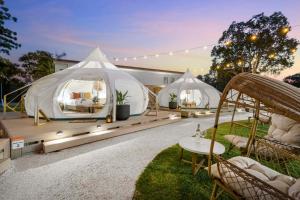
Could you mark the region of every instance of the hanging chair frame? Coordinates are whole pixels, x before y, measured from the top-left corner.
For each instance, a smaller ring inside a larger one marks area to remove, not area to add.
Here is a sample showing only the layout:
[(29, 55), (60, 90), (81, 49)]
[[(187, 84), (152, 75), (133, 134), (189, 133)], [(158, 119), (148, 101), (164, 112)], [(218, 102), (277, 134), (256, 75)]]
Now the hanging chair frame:
[[(246, 73), (242, 73), (232, 78), (232, 79), (226, 86), (220, 99), (216, 114), (214, 128), (211, 137), (212, 143), (211, 141), (210, 152), (208, 162), (208, 172), (211, 176), (211, 167), (213, 159), (217, 161), (218, 169), (219, 171), (221, 165), (227, 166), (230, 170), (234, 169), (237, 174), (245, 177), (244, 179), (253, 183), (253, 187), (258, 187), (264, 192), (268, 193), (274, 199), (293, 199), (285, 194), (242, 169), (218, 156), (213, 154), (213, 152), (219, 120), (220, 114), (223, 106), (227, 104), (234, 104), (234, 109), (232, 118), (232, 122), (234, 121), (234, 117), (237, 107), (241, 107), (255, 110), (254, 111), (254, 116), (250, 130), (249, 137), (246, 148), (247, 150), (247, 156), (249, 157), (255, 142), (257, 139), (256, 134), (260, 111), (264, 111), (279, 114), (294, 120), (300, 123), (300, 91), (299, 89), (287, 84), (270, 78), (254, 74)], [(219, 185), (223, 190), (228, 192), (234, 199), (242, 199), (242, 197), (232, 190), (222, 179), (218, 180), (214, 179), (214, 185), (211, 199), (215, 199), (219, 196), (216, 191)], [(283, 149), (287, 155), (291, 155), (290, 151)], [(237, 94), (233, 92), (237, 90)], [(234, 101), (234, 97), (238, 96)], [(262, 185), (254, 185), (257, 183)], [(294, 160), (295, 157), (291, 156)], [(296, 158), (300, 161), (299, 157)]]

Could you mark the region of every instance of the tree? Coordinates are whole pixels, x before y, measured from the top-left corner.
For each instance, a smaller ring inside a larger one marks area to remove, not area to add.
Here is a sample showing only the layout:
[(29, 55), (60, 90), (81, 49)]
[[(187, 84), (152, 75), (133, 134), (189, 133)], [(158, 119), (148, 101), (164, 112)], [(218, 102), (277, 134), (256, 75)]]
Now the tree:
[[(24, 82), (21, 78), (20, 80), (20, 75), (22, 72), (22, 71), (18, 66), (17, 64), (12, 63), (7, 59), (0, 57), (0, 74), (1, 92), (1, 97), (0, 97), (2, 100), (3, 95), (19, 87), (24, 84)], [(3, 88), (3, 92), (2, 90)]]
[(210, 70), (211, 71), (207, 74), (203, 75), (198, 75), (197, 78), (202, 81), (214, 87), (216, 87), (216, 79), (212, 71)]
[(33, 79), (34, 80), (36, 80), (42, 77), (50, 74), (55, 72), (55, 67), (54, 60), (52, 56), (49, 52), (43, 51), (37, 51), (35, 52), (30, 52), (20, 57), (19, 60), (22, 64), (22, 68), (26, 71), (27, 75)]
[(290, 76), (285, 77), (283, 80), (283, 81), (292, 85), (296, 87), (300, 88), (300, 73), (295, 74)]
[(289, 38), (287, 34), (291, 29), (291, 27), (286, 17), (280, 12), (275, 12), (270, 16), (266, 16), (262, 13), (254, 16), (247, 22), (233, 22), (226, 31), (224, 31), (216, 46), (212, 50), (211, 54), (212, 58), (212, 63), (211, 70), (217, 72), (216, 79), (219, 84), (224, 85), (235, 75), (242, 72), (260, 73), (265, 72), (273, 74), (277, 74), (284, 69), (291, 67), (294, 63), (294, 53), (296, 52), (299, 41), (293, 38)]
[(2, 0), (0, 0), (0, 53), (3, 53), (9, 55), (10, 50), (19, 48), (21, 46), (18, 42), (17, 44), (17, 33), (5, 27), (5, 22), (8, 21), (17, 22), (17, 18), (13, 16), (9, 13), (9, 9), (4, 5), (4, 1)]

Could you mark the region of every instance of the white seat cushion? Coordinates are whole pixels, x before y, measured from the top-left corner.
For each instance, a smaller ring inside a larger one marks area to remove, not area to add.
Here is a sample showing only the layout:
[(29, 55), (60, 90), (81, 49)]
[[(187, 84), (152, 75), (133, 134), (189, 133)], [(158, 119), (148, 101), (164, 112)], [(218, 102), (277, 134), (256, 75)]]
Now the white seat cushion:
[(268, 138), (277, 140), (278, 141), (285, 144), (288, 144), (300, 147), (300, 123), (297, 122), (291, 119), (281, 115), (276, 114), (272, 114), (271, 126), (269, 127), (268, 134)]
[(235, 146), (239, 148), (246, 148), (247, 143), (248, 139), (249, 138), (235, 135), (225, 135), (224, 138)]
[[(293, 120), (278, 114), (272, 114), (272, 118), (270, 127), (269, 128), (268, 133), (265, 137), (266, 139), (279, 141), (280, 142), (284, 144), (293, 145), (293, 146), (300, 147), (300, 124)], [(225, 135), (224, 138), (234, 145), (238, 147), (239, 148), (245, 148), (247, 143), (248, 139), (247, 137), (238, 136), (234, 135)]]
[(300, 200), (300, 179), (297, 179), (295, 183), (289, 188), (288, 192), (289, 196), (290, 196), (295, 199), (298, 200)]
[[(276, 188), (286, 194), (288, 194), (289, 188), (297, 181), (293, 177), (287, 176), (273, 170), (265, 166), (254, 160), (247, 157), (238, 156), (230, 159), (228, 161), (238, 167), (242, 169), (261, 180), (270, 185)], [(259, 188), (251, 187), (250, 183), (247, 182), (242, 178), (229, 169), (223, 167), (225, 165), (221, 165), (223, 168), (220, 169), (221, 176), (218, 170), (217, 164), (211, 165), (211, 171), (213, 176), (222, 180), (236, 192), (242, 196), (248, 198), (255, 196), (258, 197), (263, 191)]]

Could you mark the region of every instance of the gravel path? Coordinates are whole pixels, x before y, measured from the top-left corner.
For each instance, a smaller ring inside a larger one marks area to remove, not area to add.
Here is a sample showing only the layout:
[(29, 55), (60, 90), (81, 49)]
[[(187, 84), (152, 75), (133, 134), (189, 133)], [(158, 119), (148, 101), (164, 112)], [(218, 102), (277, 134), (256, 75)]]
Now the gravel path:
[[(197, 123), (201, 123), (201, 129), (208, 128), (213, 126), (214, 118), (204, 118), (200, 119), (184, 119), (177, 123), (146, 130), (122, 136), (69, 149), (54, 153), (50, 153), (45, 155), (34, 154), (28, 155), (13, 161), (13, 168), (0, 176), (0, 199), (7, 200), (18, 200), (22, 199), (39, 200), (70, 199), (74, 200), (81, 199), (111, 199), (116, 200), (131, 199), (135, 189), (135, 183), (142, 171), (153, 158), (162, 150), (178, 142), (180, 138), (193, 135), (196, 129)], [(246, 119), (246, 114), (238, 114), (235, 119)], [(221, 121), (229, 121), (232, 116), (223, 116)]]

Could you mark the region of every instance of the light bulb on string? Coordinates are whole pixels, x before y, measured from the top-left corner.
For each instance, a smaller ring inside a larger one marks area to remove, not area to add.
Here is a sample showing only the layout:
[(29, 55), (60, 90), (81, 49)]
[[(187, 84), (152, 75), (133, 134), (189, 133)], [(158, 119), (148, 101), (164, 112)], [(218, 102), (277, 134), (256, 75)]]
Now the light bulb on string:
[(158, 58), (159, 56), (159, 54), (156, 54), (155, 57)]
[(133, 60), (137, 60), (137, 58), (135, 57), (133, 57)]
[(204, 46), (203, 49), (205, 50), (209, 47), (206, 46)]
[(283, 34), (287, 34), (289, 31), (289, 27), (282, 27), (281, 30), (282, 35)]
[(169, 52), (169, 55), (172, 56), (173, 56), (173, 52)]
[(224, 43), (226, 47), (227, 46), (230, 46), (232, 43), (233, 42), (229, 40)]
[(148, 57), (146, 55), (142, 58), (147, 59)]
[(241, 61), (243, 60), (238, 60), (237, 64), (240, 66), (241, 66), (243, 62)]
[(187, 49), (186, 48), (185, 53), (189, 53), (189, 50)]
[(115, 61), (119, 61), (119, 59), (117, 58), (115, 58)]
[(293, 48), (290, 50), (292, 54), (296, 53), (297, 49), (295, 48)]
[(127, 61), (127, 58), (125, 56), (124, 61)]
[(255, 42), (257, 39), (257, 35), (253, 34), (250, 36), (250, 40), (253, 42)]
[(274, 54), (276, 53), (271, 53), (271, 55), (270, 53), (268, 57), (271, 59), (274, 59), (276, 55)]

